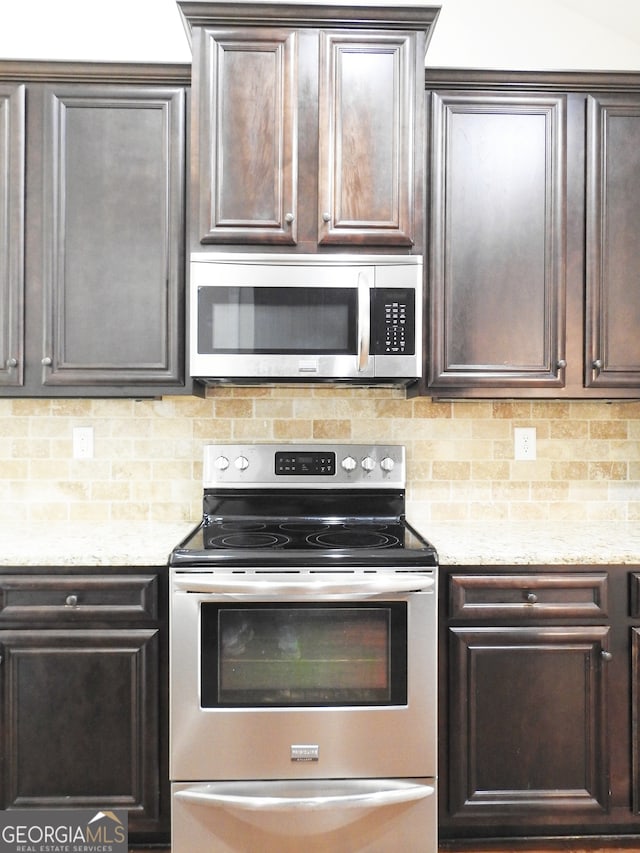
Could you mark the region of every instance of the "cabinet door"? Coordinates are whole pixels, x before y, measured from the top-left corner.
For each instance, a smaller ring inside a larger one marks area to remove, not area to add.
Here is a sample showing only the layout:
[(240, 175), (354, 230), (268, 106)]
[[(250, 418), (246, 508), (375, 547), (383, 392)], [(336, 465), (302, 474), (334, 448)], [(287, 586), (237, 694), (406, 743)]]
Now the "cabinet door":
[(194, 197), (198, 199), (199, 242), (295, 244), (297, 231), (297, 111), (296, 34), (290, 31), (273, 29), (237, 30), (199, 29), (194, 58), (201, 72), (194, 78), (197, 107), (194, 114), (192, 157), (197, 164)]
[[(640, 627), (631, 627), (631, 674), (632, 718), (631, 722), (632, 740), (632, 807), (635, 814), (640, 815)], [(636, 608), (632, 615), (638, 618), (638, 591), (640, 587), (640, 574), (634, 573), (632, 577), (632, 587), (634, 591)]]
[(449, 720), (449, 813), (469, 825), (488, 818), (493, 825), (520, 827), (534, 823), (585, 822), (589, 814), (600, 814), (608, 809), (608, 771), (605, 714), (606, 650), (609, 629), (605, 627), (545, 627), (451, 628), (449, 632), (450, 673)]
[(319, 206), (318, 243), (323, 244), (343, 243), (411, 246), (414, 241), (414, 217), (416, 170), (420, 173), (415, 150), (416, 114), (416, 34), (392, 33), (325, 32), (320, 34), (319, 149)]
[(592, 387), (640, 386), (640, 287), (638, 283), (638, 271), (640, 267), (640, 242), (637, 237), (640, 226), (640, 94), (631, 93), (624, 95), (602, 95), (587, 98), (587, 225), (585, 386)]
[(564, 244), (566, 209), (566, 105), (564, 96), (445, 93), (431, 95), (431, 165), (432, 201), (430, 286), (432, 295), (429, 388), (494, 387), (562, 388), (564, 381), (565, 320), (564, 315), (566, 264)]
[(0, 808), (128, 808), (130, 831), (153, 827), (159, 812), (159, 739), (158, 630), (151, 629), (69, 630), (4, 630), (0, 632), (2, 702)]
[(182, 300), (183, 288), (184, 150), (185, 94), (183, 89), (70, 84), (44, 87), (45, 112), (42, 213), (43, 339), (41, 357), (43, 386), (179, 386), (183, 379), (184, 354)]
[(24, 344), (23, 313), (24, 289), (24, 211), (25, 173), (25, 86), (0, 83), (0, 386), (7, 387), (21, 386), (23, 379)]

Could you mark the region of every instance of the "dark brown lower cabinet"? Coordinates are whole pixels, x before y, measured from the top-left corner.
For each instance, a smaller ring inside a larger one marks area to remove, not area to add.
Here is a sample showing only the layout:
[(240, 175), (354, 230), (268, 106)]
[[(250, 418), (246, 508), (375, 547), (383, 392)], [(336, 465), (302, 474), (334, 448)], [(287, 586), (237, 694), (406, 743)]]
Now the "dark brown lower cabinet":
[(468, 848), (468, 844), (492, 842), (496, 849), (511, 850), (525, 839), (564, 839), (579, 837), (587, 841), (615, 837), (627, 843), (635, 837), (640, 850), (640, 754), (637, 743), (640, 724), (640, 613), (636, 588), (640, 574), (628, 566), (591, 567), (585, 566), (485, 567), (443, 567), (441, 571), (440, 677), (440, 837), (442, 846)]
[(1, 607), (0, 618), (1, 753), (0, 809), (63, 808), (128, 809), (130, 839), (140, 842), (163, 842), (169, 839), (167, 703), (167, 660), (166, 577), (163, 570), (39, 570), (25, 574), (16, 570), (0, 574)]

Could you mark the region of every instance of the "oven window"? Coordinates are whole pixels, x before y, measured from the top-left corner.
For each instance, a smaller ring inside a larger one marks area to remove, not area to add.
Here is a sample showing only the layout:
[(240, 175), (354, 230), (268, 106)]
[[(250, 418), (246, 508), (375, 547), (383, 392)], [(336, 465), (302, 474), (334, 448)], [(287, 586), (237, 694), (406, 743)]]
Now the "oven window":
[(277, 287), (236, 287), (232, 286), (212, 287), (200, 287), (198, 294), (198, 352), (208, 354), (356, 354), (357, 311), (357, 290), (353, 288)]
[(203, 707), (257, 707), (402, 705), (407, 703), (407, 602), (381, 602), (374, 604), (302, 604), (296, 603), (236, 605), (201, 604), (201, 701)]

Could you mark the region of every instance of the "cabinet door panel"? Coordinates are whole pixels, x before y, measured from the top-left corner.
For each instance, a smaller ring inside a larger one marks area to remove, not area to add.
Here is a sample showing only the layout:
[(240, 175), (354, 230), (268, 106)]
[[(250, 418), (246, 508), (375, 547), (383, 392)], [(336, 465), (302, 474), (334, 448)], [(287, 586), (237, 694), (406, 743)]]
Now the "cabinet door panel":
[(640, 290), (637, 272), (640, 268), (640, 241), (637, 236), (640, 219), (640, 94), (625, 95), (604, 95), (588, 98), (587, 115), (588, 128), (587, 189), (587, 310), (585, 356), (585, 386), (593, 387), (639, 386), (640, 382)]
[(2, 649), (2, 744), (3, 766), (0, 803), (1, 808), (106, 807), (130, 809), (130, 829), (159, 816), (158, 717), (158, 630), (68, 630), (1, 631), (0, 638)]
[(429, 387), (514, 386), (563, 387), (564, 370), (558, 364), (564, 356), (565, 233), (566, 107), (564, 96), (509, 96), (441, 93), (432, 95), (432, 207), (431, 252), (432, 329)]
[(200, 31), (201, 73), (198, 83), (201, 88), (196, 95), (200, 105), (194, 137), (197, 141), (198, 185), (193, 192), (199, 199), (199, 240), (203, 242), (295, 244), (297, 229), (297, 153), (296, 34), (288, 31), (272, 30), (241, 31), (204, 29)]
[(414, 168), (414, 138), (416, 117), (414, 71), (416, 50), (414, 34), (369, 35), (331, 32), (321, 33), (319, 187), (319, 218), (318, 243), (323, 244), (352, 242), (364, 244), (413, 245)]
[(23, 379), (24, 351), (23, 326), (24, 281), (23, 256), (24, 230), (25, 154), (25, 85), (0, 84), (0, 387), (14, 387), (22, 385)]
[(488, 817), (505, 825), (516, 825), (540, 815), (560, 821), (563, 814), (575, 820), (576, 813), (600, 813), (608, 808), (608, 772), (604, 699), (606, 674), (602, 651), (608, 640), (608, 627), (548, 627), (534, 628), (451, 628), (449, 635), (450, 671), (450, 704), (449, 807), (452, 815), (468, 819)]
[(44, 209), (44, 331), (42, 380), (44, 385), (178, 384), (183, 377), (180, 328), (182, 266), (184, 93), (182, 89), (154, 90), (84, 86), (66, 89), (49, 87), (45, 90)]

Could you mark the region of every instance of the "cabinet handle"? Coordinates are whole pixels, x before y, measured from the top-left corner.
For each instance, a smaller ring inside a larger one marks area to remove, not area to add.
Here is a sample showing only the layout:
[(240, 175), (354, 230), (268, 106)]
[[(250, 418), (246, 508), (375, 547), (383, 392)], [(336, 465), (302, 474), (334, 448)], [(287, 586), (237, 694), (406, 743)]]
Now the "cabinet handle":
[(612, 661), (613, 655), (610, 651), (606, 650), (602, 649), (604, 650), (601, 650), (601, 659), (606, 662)]
[(289, 224), (293, 222), (295, 217), (293, 213), (289, 212), (285, 215), (285, 222)]
[(322, 218), (325, 223), (326, 223), (330, 222), (331, 218), (331, 217), (330, 213), (326, 212), (325, 211), (322, 215)]
[(6, 362), (6, 367), (9, 368), (14, 368), (18, 366), (18, 361), (17, 359), (12, 357), (13, 358), (8, 358)]
[(601, 359), (597, 359), (595, 360), (594, 360), (592, 365), (593, 369), (598, 370), (602, 369), (603, 363)]
[(557, 367), (558, 369), (562, 369), (566, 368), (567, 364), (567, 363), (566, 359), (559, 359), (557, 363)]
[(69, 594), (71, 595), (68, 595), (65, 601), (65, 605), (69, 607), (76, 607), (78, 603), (78, 596), (74, 594)]
[(51, 366), (53, 362), (53, 359), (49, 356), (47, 356), (42, 358), (41, 363), (44, 366)]
[(528, 592), (530, 593), (527, 593), (526, 598), (527, 602), (531, 604), (534, 604), (538, 602), (538, 595), (532, 592)]

